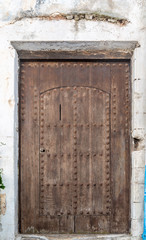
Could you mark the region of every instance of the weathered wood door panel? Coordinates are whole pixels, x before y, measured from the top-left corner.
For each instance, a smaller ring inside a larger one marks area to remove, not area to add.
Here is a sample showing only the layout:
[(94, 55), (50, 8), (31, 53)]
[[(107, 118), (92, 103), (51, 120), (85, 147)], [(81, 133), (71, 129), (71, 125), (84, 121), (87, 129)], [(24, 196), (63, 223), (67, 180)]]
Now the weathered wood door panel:
[(20, 101), (20, 156), (21, 160), (20, 173), (20, 214), (21, 232), (25, 233), (32, 232), (65, 233), (121, 233), (128, 232), (129, 228), (130, 163), (130, 127), (129, 123), (130, 115), (130, 108), (129, 93), (130, 91), (129, 62), (81, 62), (76, 61), (70, 62), (26, 62), (21, 62)]

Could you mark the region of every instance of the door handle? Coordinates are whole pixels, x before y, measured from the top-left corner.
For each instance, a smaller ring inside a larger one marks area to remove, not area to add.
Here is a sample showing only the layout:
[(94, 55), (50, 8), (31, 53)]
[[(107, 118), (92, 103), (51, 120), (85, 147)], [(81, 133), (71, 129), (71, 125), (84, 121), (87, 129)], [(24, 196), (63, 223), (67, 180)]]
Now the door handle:
[(45, 151), (45, 149), (44, 148), (40, 148), (40, 153), (46, 152)]

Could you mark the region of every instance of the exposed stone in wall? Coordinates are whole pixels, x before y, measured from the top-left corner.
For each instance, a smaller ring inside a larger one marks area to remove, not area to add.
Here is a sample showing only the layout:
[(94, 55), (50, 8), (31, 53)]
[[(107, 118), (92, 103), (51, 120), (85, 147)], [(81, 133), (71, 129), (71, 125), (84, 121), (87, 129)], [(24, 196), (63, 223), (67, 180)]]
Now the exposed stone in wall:
[(39, 15), (39, 16), (35, 14), (34, 15), (32, 11), (25, 11), (27, 12), (22, 12), (13, 20), (7, 23), (9, 24), (13, 24), (24, 19), (36, 19), (52, 21), (53, 20), (73, 20), (77, 22), (81, 20), (92, 21), (100, 21), (112, 23), (112, 24), (116, 24), (120, 26), (124, 26), (131, 22), (128, 19), (124, 18), (115, 17), (104, 14), (96, 13), (91, 13), (87, 14), (83, 13), (67, 13), (69, 14), (54, 13), (50, 15)]
[(129, 16), (130, 2), (129, 0), (124, 0), (124, 2), (119, 0), (103, 0), (105, 1), (97, 0), (76, 0), (72, 1), (66, 0), (27, 0), (23, 1), (19, 0), (15, 0), (15, 2), (9, 1), (11, 0), (7, 0), (2, 3), (0, 1), (0, 21), (9, 22), (20, 19), (24, 18), (28, 18), (45, 17), (49, 19), (70, 19), (68, 20), (74, 19), (77, 21), (82, 19), (98, 21), (108, 21), (114, 23), (118, 23), (122, 25), (126, 24), (128, 20)]
[(0, 215), (5, 215), (6, 209), (6, 194), (0, 194)]
[(28, 12), (22, 12), (19, 17), (15, 17), (17, 18), (13, 21), (19, 21), (23, 19), (24, 18), (38, 18), (44, 20), (63, 20), (61, 19), (68, 20), (73, 20), (77, 21), (84, 20), (84, 19), (90, 21), (105, 21), (116, 24), (123, 25), (125, 25), (130, 22), (127, 19), (123, 18), (114, 17), (107, 15), (96, 13), (84, 14), (86, 13), (71, 13), (67, 14), (55, 13), (47, 16), (38, 16), (34, 14), (30, 13), (32, 12), (26, 11)]

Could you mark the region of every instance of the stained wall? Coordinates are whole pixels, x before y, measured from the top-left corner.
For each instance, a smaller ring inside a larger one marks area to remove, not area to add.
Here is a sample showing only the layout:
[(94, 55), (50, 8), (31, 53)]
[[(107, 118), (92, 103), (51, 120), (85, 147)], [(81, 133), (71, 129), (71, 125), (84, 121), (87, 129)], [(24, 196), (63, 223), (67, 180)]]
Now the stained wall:
[(131, 196), (131, 237), (121, 239), (139, 239), (143, 229), (143, 202), (144, 180), (144, 175), (145, 147), (146, 143), (145, 138), (146, 114), (146, 69), (145, 65), (146, 53), (146, 1), (144, 0), (83, 0), (17, 0), (13, 1), (7, 0), (0, 0), (0, 96), (0, 168), (3, 168), (3, 178), (6, 188), (0, 192), (3, 202), (3, 210), (0, 216), (0, 238), (3, 240), (10, 240), (14, 239), (18, 232), (18, 151), (18, 90), (18, 56), (10, 41), (138, 41), (140, 46), (135, 49), (132, 61), (132, 74), (131, 78), (132, 84), (132, 115), (131, 119), (132, 129), (131, 131), (132, 141), (131, 151), (132, 159)]

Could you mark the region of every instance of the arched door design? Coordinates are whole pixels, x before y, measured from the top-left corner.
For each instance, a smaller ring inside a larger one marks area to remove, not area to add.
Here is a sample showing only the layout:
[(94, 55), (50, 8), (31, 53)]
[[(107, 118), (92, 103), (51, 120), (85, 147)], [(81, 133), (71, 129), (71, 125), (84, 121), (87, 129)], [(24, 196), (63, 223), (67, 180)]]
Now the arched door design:
[[(21, 232), (33, 232), (64, 233), (68, 232), (73, 233), (98, 233), (127, 232), (129, 228), (129, 171), (130, 166), (129, 149), (129, 68), (129, 64), (125, 62), (121, 63), (91, 62), (51, 62), (37, 63), (24, 62), (21, 67), (21, 135), (20, 139), (21, 155)], [(29, 203), (29, 213), (23, 206)]]

